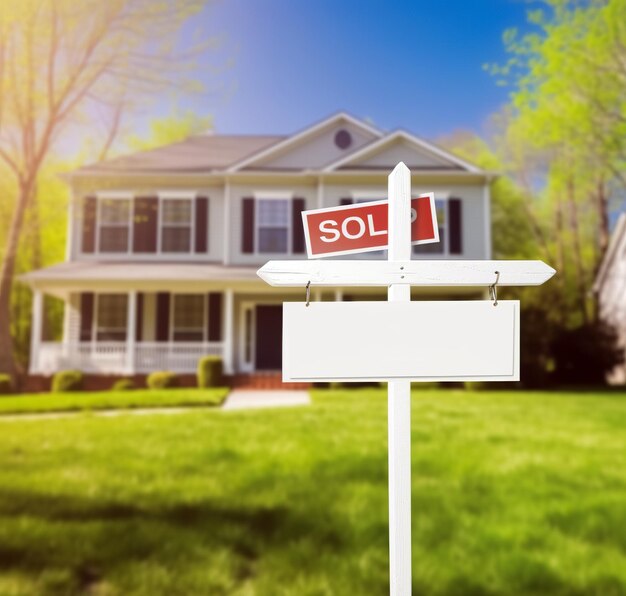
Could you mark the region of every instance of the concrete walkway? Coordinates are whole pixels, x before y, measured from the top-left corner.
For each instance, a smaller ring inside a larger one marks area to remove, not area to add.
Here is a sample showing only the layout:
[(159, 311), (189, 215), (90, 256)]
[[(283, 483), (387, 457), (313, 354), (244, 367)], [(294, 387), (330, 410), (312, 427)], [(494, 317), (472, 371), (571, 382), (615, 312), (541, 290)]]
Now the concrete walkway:
[(196, 411), (242, 410), (247, 409), (286, 407), (310, 405), (310, 397), (307, 391), (293, 390), (234, 390), (228, 395), (224, 404), (220, 407), (193, 406), (183, 407), (128, 408), (81, 411), (49, 412), (14, 414), (0, 415), (0, 421), (38, 420), (55, 419), (88, 415), (102, 417), (114, 417), (128, 415), (140, 416), (151, 415), (165, 415), (186, 413)]
[(265, 408), (288, 407), (310, 405), (310, 397), (308, 391), (302, 390), (254, 390), (234, 389), (228, 396), (222, 408), (224, 410), (235, 410)]

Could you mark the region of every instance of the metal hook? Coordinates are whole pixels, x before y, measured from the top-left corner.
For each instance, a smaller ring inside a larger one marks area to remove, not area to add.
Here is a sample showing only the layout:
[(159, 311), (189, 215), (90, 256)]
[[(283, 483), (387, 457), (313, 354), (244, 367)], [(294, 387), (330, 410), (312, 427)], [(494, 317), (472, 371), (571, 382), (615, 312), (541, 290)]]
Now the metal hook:
[(309, 280), (306, 285), (306, 302), (305, 306), (307, 307), (309, 306), (310, 292), (310, 284), (311, 284), (310, 280)]
[(500, 275), (499, 271), (495, 271), (496, 277), (495, 283), (489, 286), (489, 287), (491, 298), (494, 302), (493, 303), (494, 306), (497, 306), (498, 302), (497, 297), (497, 287), (496, 287), (499, 280), (499, 275)]

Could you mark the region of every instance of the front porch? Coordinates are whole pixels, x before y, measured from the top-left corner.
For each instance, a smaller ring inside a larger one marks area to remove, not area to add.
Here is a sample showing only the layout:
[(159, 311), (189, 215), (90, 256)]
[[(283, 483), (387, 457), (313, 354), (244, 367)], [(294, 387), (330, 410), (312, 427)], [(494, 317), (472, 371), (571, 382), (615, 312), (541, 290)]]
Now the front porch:
[(43, 303), (44, 290), (34, 289), (29, 374), (49, 376), (61, 370), (79, 370), (90, 375), (146, 375), (156, 371), (165, 370), (181, 374), (195, 374), (199, 359), (208, 355), (222, 357), (225, 374), (231, 375), (235, 372), (234, 355), (234, 292), (230, 288), (219, 291), (150, 292), (133, 290), (124, 292), (117, 290), (68, 292), (64, 295), (50, 293), (64, 301), (63, 335), (61, 341), (45, 341), (42, 337)]
[(148, 374), (154, 371), (165, 370), (182, 374), (195, 374), (200, 357), (210, 355), (220, 356), (225, 361), (225, 342), (136, 342), (130, 346), (125, 342), (113, 341), (102, 342), (41, 342), (33, 354), (30, 369), (31, 374), (51, 375), (60, 370), (73, 369), (92, 374), (120, 375)]

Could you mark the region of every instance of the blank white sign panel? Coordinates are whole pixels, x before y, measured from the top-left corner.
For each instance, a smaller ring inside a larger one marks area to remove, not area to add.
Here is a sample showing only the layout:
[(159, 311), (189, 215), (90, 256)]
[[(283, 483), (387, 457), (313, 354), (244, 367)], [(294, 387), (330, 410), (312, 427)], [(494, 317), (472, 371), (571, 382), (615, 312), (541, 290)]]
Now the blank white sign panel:
[(519, 381), (520, 326), (519, 319), (519, 301), (499, 301), (496, 307), (491, 301), (468, 301), (360, 302), (311, 302), (308, 307), (302, 302), (283, 303), (283, 381), (385, 381), (399, 379), (421, 381)]

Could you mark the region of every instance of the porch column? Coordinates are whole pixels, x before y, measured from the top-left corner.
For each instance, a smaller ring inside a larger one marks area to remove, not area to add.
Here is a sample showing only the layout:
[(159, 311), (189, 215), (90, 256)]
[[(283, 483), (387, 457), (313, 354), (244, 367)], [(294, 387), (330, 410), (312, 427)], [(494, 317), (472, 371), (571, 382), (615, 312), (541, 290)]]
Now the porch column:
[(229, 375), (234, 374), (234, 294), (232, 289), (226, 289), (224, 292), (224, 321), (223, 354), (224, 372)]
[(126, 353), (126, 366), (128, 374), (133, 374), (135, 370), (136, 324), (137, 318), (137, 291), (131, 291), (128, 295), (127, 322)]
[(343, 293), (342, 289), (336, 289), (335, 292), (335, 301), (342, 301), (343, 297)]
[(31, 332), (30, 359), (30, 364), (29, 368), (31, 373), (39, 373), (39, 354), (42, 335), (43, 307), (43, 295), (40, 290), (34, 289), (33, 292), (32, 309)]

